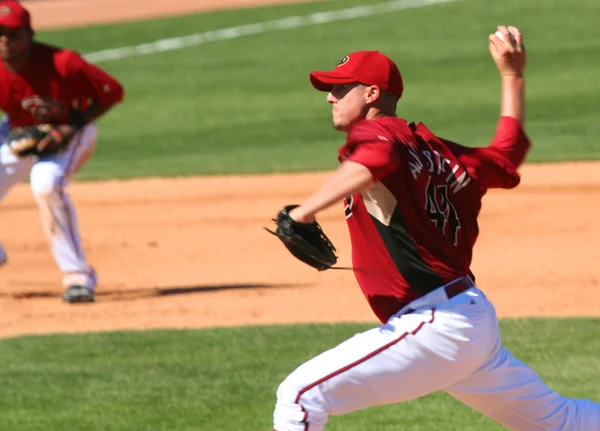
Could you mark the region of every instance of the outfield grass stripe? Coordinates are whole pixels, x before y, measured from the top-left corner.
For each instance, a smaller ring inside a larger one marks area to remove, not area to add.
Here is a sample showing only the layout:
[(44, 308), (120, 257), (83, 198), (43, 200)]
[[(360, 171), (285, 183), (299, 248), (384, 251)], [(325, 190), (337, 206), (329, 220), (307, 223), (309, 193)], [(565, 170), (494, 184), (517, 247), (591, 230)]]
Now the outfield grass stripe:
[[(105, 333), (20, 337), (0, 340), (0, 431), (239, 431), (271, 430), (278, 385), (303, 362), (374, 326), (368, 323), (318, 324), (257, 326), (195, 330), (126, 331)], [(529, 365), (554, 389), (566, 396), (598, 400), (600, 396), (598, 384), (599, 319), (528, 319), (500, 321), (504, 346), (518, 358)], [(507, 430), (442, 391), (406, 402), (366, 409), (341, 416), (331, 416), (326, 431), (505, 431)]]
[[(171, 51), (99, 63), (120, 80), (126, 90), (125, 102), (100, 120), (99, 146), (90, 162), (75, 177), (75, 181), (138, 177), (248, 174), (332, 170), (340, 163), (335, 157), (341, 138), (329, 121), (330, 110), (322, 95), (313, 91), (308, 78), (309, 72), (334, 63), (346, 53), (362, 49), (378, 49), (398, 62), (407, 88), (398, 109), (400, 117), (425, 122), (439, 134), (470, 146), (486, 146), (498, 118), (499, 84), (497, 71), (487, 49), (487, 33), (517, 17), (529, 43), (527, 102), (527, 130), (534, 143), (527, 162), (600, 159), (600, 125), (599, 82), (598, 78), (600, 30), (591, 0), (554, 1), (510, 0), (484, 6), (480, 0), (470, 0), (389, 12), (354, 19), (300, 27), (312, 13), (321, 12), (314, 21), (333, 18), (326, 13), (352, 8), (344, 14), (358, 16), (382, 7), (407, 7), (406, 0), (333, 0), (325, 2), (198, 14), (146, 21), (38, 33), (39, 40), (59, 46), (66, 46), (83, 54), (113, 48), (138, 45), (164, 38), (160, 48)], [(208, 44), (204, 40), (236, 36), (232, 33), (209, 33), (200, 45), (182, 49), (181, 36), (242, 26), (246, 33), (261, 33)], [(276, 22), (281, 31), (264, 32), (266, 22)], [(546, 29), (561, 27), (560, 41)], [(139, 48), (149, 54), (155, 47)]]
[(454, 2), (462, 0), (396, 0), (379, 4), (362, 6), (309, 14), (302, 16), (291, 16), (280, 19), (227, 28), (179, 37), (161, 39), (153, 42), (98, 51), (90, 53), (84, 56), (88, 61), (96, 63), (116, 60), (138, 56), (152, 55), (157, 53), (176, 50), (208, 43), (233, 39), (270, 32), (279, 31), (314, 25), (319, 25), (339, 21), (355, 19), (402, 10), (425, 7), (438, 4)]

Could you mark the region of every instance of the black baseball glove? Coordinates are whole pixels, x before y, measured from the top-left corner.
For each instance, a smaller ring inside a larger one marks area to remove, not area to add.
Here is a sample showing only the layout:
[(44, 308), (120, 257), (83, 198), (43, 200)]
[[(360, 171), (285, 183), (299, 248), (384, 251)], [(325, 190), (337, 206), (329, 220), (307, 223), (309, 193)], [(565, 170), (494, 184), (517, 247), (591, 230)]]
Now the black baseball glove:
[(57, 153), (63, 151), (68, 145), (73, 135), (74, 129), (72, 130), (71, 126), (67, 125), (40, 124), (29, 126), (12, 128), (7, 139), (8, 145), (12, 153), (19, 157), (30, 155), (43, 155)]
[(282, 241), (285, 246), (296, 258), (320, 271), (326, 270), (332, 267), (337, 262), (336, 249), (322, 230), (321, 226), (315, 221), (311, 223), (300, 223), (295, 221), (289, 216), (289, 212), (299, 205), (288, 205), (281, 210), (273, 221), (277, 224), (277, 228), (275, 232), (265, 228), (269, 232), (277, 236)]

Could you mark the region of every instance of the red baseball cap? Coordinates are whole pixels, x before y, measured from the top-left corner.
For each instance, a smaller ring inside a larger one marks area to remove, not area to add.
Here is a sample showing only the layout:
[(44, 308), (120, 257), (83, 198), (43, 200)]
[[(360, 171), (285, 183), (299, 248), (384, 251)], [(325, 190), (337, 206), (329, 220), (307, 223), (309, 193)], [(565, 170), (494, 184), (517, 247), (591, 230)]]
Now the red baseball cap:
[(403, 90), (403, 82), (401, 74), (397, 66), (391, 59), (380, 52), (376, 51), (361, 51), (350, 54), (342, 59), (333, 71), (315, 71), (310, 73), (310, 80), (312, 84), (317, 90), (321, 91), (330, 92), (334, 84), (340, 84), (359, 83), (367, 85), (377, 85), (382, 91), (387, 91), (401, 97)]
[(31, 27), (30, 12), (22, 6), (19, 2), (11, 0), (5, 1), (0, 1), (0, 27), (16, 28), (23, 27)]

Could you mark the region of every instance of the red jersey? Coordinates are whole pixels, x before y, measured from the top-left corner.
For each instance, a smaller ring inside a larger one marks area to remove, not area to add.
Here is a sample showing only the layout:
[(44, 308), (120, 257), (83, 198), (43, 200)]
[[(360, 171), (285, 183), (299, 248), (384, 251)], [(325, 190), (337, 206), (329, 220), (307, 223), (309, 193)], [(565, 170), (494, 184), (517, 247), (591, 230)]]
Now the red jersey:
[(422, 124), (409, 124), (404, 120), (391, 117), (383, 117), (373, 120), (364, 120), (356, 124), (348, 133), (346, 145), (340, 149), (340, 160), (350, 160), (367, 166), (378, 183), (371, 189), (346, 199), (345, 208), (352, 246), (352, 257), (355, 276), (374, 313), (383, 323), (410, 302), (461, 276), (469, 275), (474, 278), (470, 270), (472, 250), (478, 234), (477, 218), (481, 208), (481, 200), (488, 188), (513, 188), (521, 181), (516, 169), (524, 160), (530, 144), (518, 121), (509, 117), (500, 118), (495, 136), (489, 147), (470, 148), (437, 137)]
[(78, 54), (72, 51), (34, 42), (29, 63), (17, 72), (10, 71), (0, 61), (0, 109), (8, 115), (11, 127), (32, 125), (46, 122), (60, 124), (69, 122), (71, 111), (75, 108), (83, 110), (93, 101), (103, 104), (113, 104), (121, 101), (124, 93), (121, 85), (117, 80), (96, 66), (89, 64)]

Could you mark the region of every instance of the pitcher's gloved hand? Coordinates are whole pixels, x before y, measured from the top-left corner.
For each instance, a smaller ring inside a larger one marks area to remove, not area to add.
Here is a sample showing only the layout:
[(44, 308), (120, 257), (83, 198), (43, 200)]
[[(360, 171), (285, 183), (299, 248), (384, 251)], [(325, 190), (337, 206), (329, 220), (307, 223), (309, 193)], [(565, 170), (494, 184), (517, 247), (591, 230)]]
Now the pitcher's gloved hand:
[(285, 246), (296, 258), (320, 271), (331, 268), (337, 262), (336, 249), (322, 230), (321, 226), (315, 221), (311, 223), (301, 223), (297, 222), (290, 217), (289, 212), (299, 205), (288, 205), (281, 210), (273, 221), (277, 224), (277, 230), (274, 232), (266, 228), (265, 229), (279, 238)]

